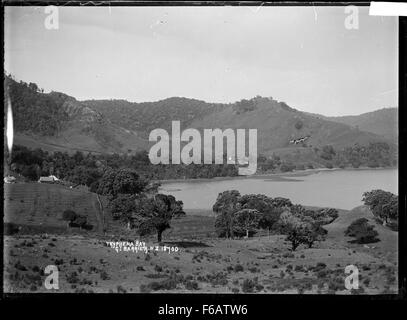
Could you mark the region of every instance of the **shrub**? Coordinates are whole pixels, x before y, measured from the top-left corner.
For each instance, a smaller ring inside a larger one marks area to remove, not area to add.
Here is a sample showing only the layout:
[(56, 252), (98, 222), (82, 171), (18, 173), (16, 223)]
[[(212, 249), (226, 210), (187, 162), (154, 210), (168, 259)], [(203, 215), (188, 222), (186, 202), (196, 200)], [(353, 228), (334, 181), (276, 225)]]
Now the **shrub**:
[(249, 270), (249, 271), (253, 273), (260, 272), (260, 271), (261, 270), (256, 267), (252, 267), (247, 269)]
[(87, 217), (83, 215), (76, 215), (74, 219), (69, 221), (69, 227), (76, 227), (88, 229), (92, 227), (91, 226), (87, 224)]
[(227, 285), (228, 281), (227, 278), (227, 274), (221, 272), (217, 272), (219, 273), (208, 274), (206, 278), (213, 286), (220, 285)]
[(238, 264), (236, 266), (235, 264), (234, 271), (236, 272), (240, 272), (244, 271), (244, 269), (242, 265)]
[(72, 210), (68, 210), (70, 209), (66, 210), (65, 210), (62, 215), (62, 219), (65, 221), (69, 221), (70, 222), (74, 221), (77, 217), (77, 214)]
[(23, 265), (22, 265), (20, 261), (16, 261), (18, 262), (13, 266), (18, 270), (23, 271), (27, 271), (27, 268)]
[(79, 283), (79, 281), (78, 274), (74, 271), (75, 272), (71, 272), (66, 278), (68, 283), (73, 284)]
[(126, 293), (127, 291), (125, 288), (120, 285), (118, 285), (117, 288), (117, 293)]
[(195, 281), (186, 281), (185, 284), (185, 288), (188, 290), (199, 290), (199, 286), (197, 282)]
[(107, 280), (111, 278), (110, 277), (107, 272), (103, 270), (100, 274), (100, 278), (103, 280)]
[(294, 165), (290, 163), (282, 163), (280, 166), (280, 170), (283, 172), (290, 172), (294, 170), (295, 169), (295, 165)]
[(378, 236), (378, 231), (374, 230), (374, 226), (368, 224), (368, 220), (365, 218), (361, 218), (352, 222), (349, 226), (345, 231), (345, 235), (357, 238), (353, 241), (359, 244), (362, 244), (371, 243), (379, 241), (380, 240), (376, 237)]
[(14, 223), (4, 223), (4, 235), (12, 235), (18, 233), (20, 231), (21, 227)]
[(152, 282), (147, 285), (149, 289), (153, 290), (151, 291), (164, 290), (172, 290), (176, 288), (177, 286), (177, 282), (175, 279), (169, 278), (171, 279), (166, 279), (160, 282)]
[(250, 279), (245, 279), (242, 284), (242, 291), (246, 293), (250, 293), (253, 292), (256, 285), (255, 281)]

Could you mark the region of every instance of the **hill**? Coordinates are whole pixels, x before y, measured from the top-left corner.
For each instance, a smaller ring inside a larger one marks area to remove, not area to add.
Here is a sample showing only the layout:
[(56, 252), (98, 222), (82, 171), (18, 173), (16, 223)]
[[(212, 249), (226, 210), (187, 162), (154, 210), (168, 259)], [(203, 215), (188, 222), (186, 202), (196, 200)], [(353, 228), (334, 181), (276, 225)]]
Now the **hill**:
[(304, 143), (295, 146), (290, 141), (307, 137), (305, 145), (309, 147), (321, 147), (328, 144), (340, 148), (356, 144), (366, 145), (372, 142), (393, 142), (389, 139), (367, 132), (363, 131), (345, 124), (313, 116), (290, 107), (286, 104), (269, 98), (256, 97), (249, 100), (243, 100), (230, 104), (214, 104), (192, 99), (174, 97), (160, 101), (145, 103), (132, 103), (121, 100), (99, 100), (83, 101), (84, 105), (98, 112), (115, 124), (121, 127), (139, 132), (140, 136), (147, 139), (150, 131), (156, 128), (162, 128), (170, 132), (171, 128), (171, 120), (179, 120), (183, 129), (190, 127), (200, 130), (207, 128), (247, 128), (258, 128), (258, 148), (260, 153), (269, 154), (276, 150), (285, 148), (294, 149), (304, 147)]
[(384, 137), (388, 139), (393, 141), (397, 141), (398, 133), (398, 108), (384, 108), (382, 109), (354, 116), (328, 117), (329, 120), (341, 123), (346, 124), (353, 127), (358, 127), (360, 130), (373, 133)]
[[(7, 75), (6, 80), (7, 95), (12, 105), (16, 130), (15, 143), (33, 148), (37, 147), (50, 151), (66, 151), (70, 152), (81, 151), (99, 153), (125, 153), (149, 149), (152, 144), (147, 141), (150, 131), (159, 127), (171, 133), (171, 120), (181, 120), (181, 129), (194, 128), (201, 130), (208, 128), (235, 129), (243, 129), (256, 128), (258, 132), (258, 153), (266, 155), (275, 154), (281, 156), (293, 155), (296, 160), (300, 155), (305, 162), (315, 158), (315, 148), (320, 149), (328, 144), (339, 150), (356, 144), (365, 145), (371, 143), (384, 142), (392, 146), (396, 145), (395, 137), (388, 134), (380, 135), (360, 129), (370, 126), (366, 120), (365, 125), (357, 127), (343, 123), (347, 118), (343, 116), (340, 120), (317, 116), (291, 108), (286, 103), (269, 98), (257, 97), (228, 104), (209, 103), (194, 99), (174, 97), (154, 102), (134, 103), (123, 100), (97, 100), (79, 101), (63, 93), (53, 92), (44, 94), (34, 83), (17, 82)], [(389, 131), (394, 130), (394, 123), (390, 127)], [(382, 133), (386, 125), (376, 127), (382, 128)], [(375, 114), (375, 119), (381, 118)], [(366, 118), (373, 119), (373, 115)]]
[(5, 79), (6, 99), (10, 99), (13, 112), (15, 135), (15, 144), (25, 145), (34, 148), (38, 147), (50, 151), (64, 151), (73, 152), (77, 150), (97, 153), (116, 152), (125, 152), (129, 149), (134, 150), (145, 146), (144, 141), (138, 137), (136, 133), (122, 128), (112, 123), (101, 114), (85, 106), (74, 98), (60, 92), (43, 93), (34, 83), (17, 82), (7, 75)]
[(352, 211), (341, 212), (338, 218), (332, 223), (323, 227), (328, 231), (328, 239), (340, 246), (359, 247), (362, 245), (352, 245), (348, 242), (353, 239), (344, 235), (346, 228), (354, 221), (360, 218), (368, 218), (369, 224), (374, 225), (375, 229), (378, 233), (379, 242), (363, 247), (363, 250), (370, 253), (375, 256), (386, 257), (387, 261), (397, 262), (398, 258), (398, 249), (397, 245), (398, 239), (398, 232), (392, 230), (377, 223), (372, 213), (367, 206), (360, 206), (350, 210)]

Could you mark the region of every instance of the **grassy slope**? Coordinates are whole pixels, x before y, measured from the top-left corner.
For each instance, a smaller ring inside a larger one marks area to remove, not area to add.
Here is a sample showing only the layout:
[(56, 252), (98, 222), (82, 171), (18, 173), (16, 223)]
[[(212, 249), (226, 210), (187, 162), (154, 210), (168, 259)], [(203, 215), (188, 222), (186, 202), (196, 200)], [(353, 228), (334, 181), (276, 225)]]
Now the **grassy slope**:
[[(5, 238), (5, 261), (6, 291), (26, 292), (31, 290), (32, 277), (37, 273), (30, 269), (38, 265), (42, 270), (46, 265), (54, 264), (57, 258), (63, 260), (60, 270), (60, 292), (74, 292), (78, 287), (103, 293), (115, 289), (120, 285), (129, 291), (136, 292), (140, 290), (140, 285), (162, 280), (167, 277), (165, 271), (176, 272), (185, 276), (190, 275), (200, 283), (197, 293), (208, 292), (231, 292), (232, 288), (241, 290), (243, 280), (258, 277), (258, 281), (265, 287), (259, 292), (273, 292), (296, 293), (298, 288), (306, 283), (315, 285), (331, 281), (336, 274), (344, 278), (344, 266), (351, 264), (358, 266), (362, 278), (370, 278), (370, 284), (365, 286), (368, 293), (381, 293), (390, 283), (390, 288), (396, 291), (395, 282), (388, 277), (394, 273), (397, 255), (397, 233), (376, 224), (381, 242), (366, 246), (347, 243), (351, 239), (343, 236), (344, 229), (354, 220), (361, 217), (366, 217), (374, 223), (370, 212), (364, 207), (358, 207), (350, 211), (340, 210), (338, 219), (326, 227), (328, 234), (327, 240), (317, 244), (311, 249), (301, 246), (293, 253), (289, 250), (290, 244), (285, 241), (283, 235), (260, 236), (247, 240), (229, 240), (213, 238), (213, 217), (190, 215), (173, 221), (172, 228), (164, 233), (164, 240), (168, 245), (180, 247), (179, 253), (153, 252), (147, 261), (143, 253), (122, 252), (116, 253), (113, 249), (106, 247), (96, 233), (83, 233), (73, 236), (66, 228), (66, 223), (59, 219), (64, 209), (71, 208), (79, 213), (88, 215), (92, 224), (97, 225), (97, 201), (94, 194), (82, 191), (72, 190), (62, 186), (32, 183), (20, 183), (5, 186), (5, 221), (39, 227), (35, 235), (24, 235), (26, 229), (14, 236)], [(197, 280), (197, 277), (226, 271), (227, 266), (233, 267), (238, 264), (244, 266), (244, 271), (227, 273), (228, 285), (212, 285), (207, 281)], [(315, 272), (296, 271), (292, 274), (287, 273), (287, 265), (309, 268), (321, 262), (326, 263), (328, 272), (326, 278), (322, 278)], [(117, 232), (113, 239), (126, 238), (133, 241), (137, 237), (133, 234), (127, 234), (107, 213), (108, 235)], [(67, 277), (75, 270), (81, 280), (91, 280), (93, 284), (72, 284)], [(150, 279), (146, 275), (157, 275), (156, 265), (163, 267), (158, 279)], [(181, 282), (173, 292), (188, 292)], [(155, 236), (142, 239), (149, 245), (156, 242)], [(21, 271), (14, 266), (18, 262), (26, 267), (28, 271)], [(43, 286), (37, 285), (36, 290), (47, 292)], [(108, 273), (108, 278), (102, 278), (102, 270)], [(307, 292), (316, 293), (318, 288), (314, 287)], [(136, 270), (138, 266), (143, 267), (145, 271)], [(198, 254), (204, 257), (197, 259), (193, 258)], [(255, 267), (257, 271), (248, 271)], [(44, 233), (59, 235), (50, 236)], [(95, 266), (98, 271), (92, 271)], [(18, 278), (13, 277), (17, 272)]]
[[(299, 147), (288, 144), (290, 140), (306, 136), (311, 136), (306, 142), (309, 147), (318, 147), (329, 144), (335, 147), (340, 148), (358, 143), (364, 145), (370, 142), (387, 141), (384, 138), (365, 132), (354, 129), (344, 124), (317, 118), (293, 109), (288, 109), (281, 107), (281, 105), (274, 101), (270, 102), (261, 102), (257, 105), (255, 110), (238, 114), (233, 111), (233, 106), (226, 107), (217, 112), (212, 113), (191, 123), (191, 127), (199, 129), (208, 128), (256, 128), (258, 132), (258, 149), (260, 153), (268, 154), (277, 149), (294, 151)], [(295, 128), (297, 121), (301, 121), (304, 125), (299, 129)]]
[[(397, 261), (398, 255), (398, 233), (387, 228), (376, 222), (372, 213), (366, 206), (359, 206), (348, 212), (342, 212), (338, 218), (334, 222), (324, 228), (328, 230), (328, 240), (332, 241), (332, 242), (342, 246), (355, 247), (362, 247), (362, 250), (378, 256), (385, 256), (387, 261)], [(374, 225), (379, 234), (379, 242), (370, 244), (366, 246), (356, 245), (351, 244), (347, 242), (355, 238), (344, 236), (345, 230), (351, 223), (360, 218), (367, 218), (370, 224)]]
[(98, 205), (97, 200), (94, 194), (88, 192), (73, 190), (61, 185), (57, 185), (34, 183), (17, 183), (15, 184), (5, 184), (4, 189), (4, 222), (11, 222), (23, 226), (27, 230), (43, 232), (54, 232), (63, 233), (67, 232), (66, 221), (61, 220), (63, 211), (67, 209), (73, 210), (79, 214), (86, 215), (90, 224), (94, 226), (95, 231), (102, 229), (97, 219), (98, 211)]
[(392, 140), (397, 140), (398, 134), (398, 108), (385, 108), (382, 109), (354, 116), (329, 117), (330, 120), (346, 124), (354, 127), (358, 126), (360, 130), (374, 133), (385, 137)]

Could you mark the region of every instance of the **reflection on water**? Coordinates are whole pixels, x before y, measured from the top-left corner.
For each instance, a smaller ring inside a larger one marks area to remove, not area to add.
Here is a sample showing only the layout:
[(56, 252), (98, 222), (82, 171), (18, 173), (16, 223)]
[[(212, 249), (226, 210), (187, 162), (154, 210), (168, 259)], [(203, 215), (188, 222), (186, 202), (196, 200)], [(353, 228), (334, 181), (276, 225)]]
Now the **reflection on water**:
[(294, 203), (313, 206), (332, 207), (344, 209), (351, 209), (362, 204), (362, 193), (374, 189), (381, 189), (398, 194), (398, 169), (381, 169), (379, 170), (346, 170), (324, 171), (318, 173), (293, 177), (258, 177), (222, 180), (204, 180), (188, 182), (177, 182), (165, 184), (161, 187), (161, 192), (174, 195), (179, 200), (183, 200), (185, 209), (211, 209), (219, 193), (228, 190), (237, 190), (242, 194), (264, 194), (273, 197), (287, 197)]

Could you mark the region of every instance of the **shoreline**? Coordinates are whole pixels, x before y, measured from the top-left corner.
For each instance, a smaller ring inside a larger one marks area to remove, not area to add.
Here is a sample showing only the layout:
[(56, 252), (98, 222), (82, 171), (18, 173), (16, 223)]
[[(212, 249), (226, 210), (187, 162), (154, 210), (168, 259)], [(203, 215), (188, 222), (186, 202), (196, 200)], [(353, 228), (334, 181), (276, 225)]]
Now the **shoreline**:
[(185, 183), (220, 181), (235, 180), (252, 179), (275, 178), (279, 179), (282, 181), (286, 180), (285, 177), (296, 177), (307, 176), (321, 172), (344, 171), (351, 171), (374, 170), (381, 170), (398, 169), (398, 167), (380, 167), (376, 168), (364, 167), (358, 168), (331, 168), (333, 169), (325, 168), (320, 168), (300, 170), (293, 171), (289, 172), (269, 173), (261, 173), (248, 176), (228, 176), (224, 177), (204, 178), (173, 179), (153, 180), (154, 182), (158, 182), (162, 185), (167, 184), (184, 182)]

